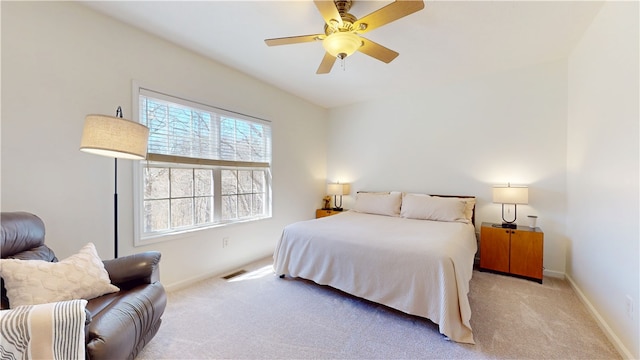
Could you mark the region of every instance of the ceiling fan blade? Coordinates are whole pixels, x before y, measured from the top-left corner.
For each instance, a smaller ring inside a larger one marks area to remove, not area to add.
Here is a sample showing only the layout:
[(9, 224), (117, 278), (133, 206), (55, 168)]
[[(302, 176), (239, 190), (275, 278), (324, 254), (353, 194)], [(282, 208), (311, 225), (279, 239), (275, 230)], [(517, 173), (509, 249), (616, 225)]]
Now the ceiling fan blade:
[(333, 0), (314, 0), (314, 3), (325, 21), (330, 27), (334, 26), (336, 24), (332, 24), (332, 19), (336, 22), (338, 26), (342, 26), (342, 19), (338, 10)]
[(389, 63), (397, 57), (399, 53), (385, 47), (372, 41), (365, 38), (361, 37), (363, 44), (358, 50), (359, 51), (374, 58), (386, 63)]
[(278, 38), (266, 39), (265, 42), (268, 46), (274, 46), (292, 44), (307, 42), (310, 42), (318, 40), (322, 40), (325, 36), (324, 34), (316, 34), (314, 35), (307, 35), (288, 37)]
[(392, 3), (385, 6), (365, 16), (354, 23), (354, 27), (357, 33), (361, 34), (382, 26), (418, 11), (424, 8), (424, 0), (397, 0)]
[(330, 72), (336, 60), (336, 57), (326, 52), (321, 63), (317, 70), (316, 74), (325, 74)]

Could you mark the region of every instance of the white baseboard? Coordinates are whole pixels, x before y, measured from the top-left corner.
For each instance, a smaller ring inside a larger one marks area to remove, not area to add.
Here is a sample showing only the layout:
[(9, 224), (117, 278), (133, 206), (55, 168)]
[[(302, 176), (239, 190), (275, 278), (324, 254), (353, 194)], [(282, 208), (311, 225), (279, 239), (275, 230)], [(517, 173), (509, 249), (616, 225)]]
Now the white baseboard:
[(563, 272), (554, 271), (545, 269), (543, 272), (543, 276), (553, 277), (554, 278), (565, 279), (565, 273)]
[(190, 286), (196, 283), (201, 281), (213, 277), (221, 275), (219, 272), (211, 272), (213, 273), (208, 273), (188, 279), (167, 285), (163, 284), (167, 292), (179, 290)]
[(273, 255), (270, 253), (268, 254), (253, 260), (231, 267), (221, 270), (214, 271), (202, 274), (191, 278), (176, 282), (167, 285), (163, 284), (167, 292), (172, 291), (176, 291), (190, 286), (196, 283), (213, 277), (221, 277), (230, 273), (241, 269), (253, 263), (253, 262), (260, 261), (266, 257), (270, 257)]
[(569, 283), (576, 293), (580, 299), (587, 308), (596, 321), (598, 325), (612, 343), (613, 345), (623, 358), (628, 359), (634, 359), (634, 357), (629, 350), (621, 341), (587, 298), (581, 290), (569, 275), (565, 273), (565, 276)]

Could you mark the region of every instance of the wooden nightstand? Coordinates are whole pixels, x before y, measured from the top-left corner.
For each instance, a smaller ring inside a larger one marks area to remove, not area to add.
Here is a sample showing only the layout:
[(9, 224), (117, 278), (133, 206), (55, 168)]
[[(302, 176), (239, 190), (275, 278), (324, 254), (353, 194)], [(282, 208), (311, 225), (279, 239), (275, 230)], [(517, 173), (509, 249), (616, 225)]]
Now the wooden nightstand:
[(344, 211), (338, 211), (331, 209), (317, 209), (316, 212), (316, 218), (320, 218), (333, 215), (339, 214), (343, 212)]
[(511, 229), (499, 227), (500, 224), (482, 223), (481, 227), (480, 248), (480, 270), (486, 270), (513, 275), (536, 281), (542, 284), (543, 274), (543, 257), (544, 235), (540, 228), (531, 228), (518, 225), (517, 229)]

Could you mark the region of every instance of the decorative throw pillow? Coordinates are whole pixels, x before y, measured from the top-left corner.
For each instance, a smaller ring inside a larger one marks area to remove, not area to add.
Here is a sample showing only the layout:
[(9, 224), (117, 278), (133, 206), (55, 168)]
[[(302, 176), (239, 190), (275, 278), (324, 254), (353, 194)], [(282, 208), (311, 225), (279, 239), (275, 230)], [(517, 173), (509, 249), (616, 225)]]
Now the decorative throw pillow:
[(73, 299), (91, 299), (109, 293), (119, 291), (119, 287), (113, 286), (93, 243), (88, 243), (78, 253), (58, 262), (49, 262), (41, 260), (0, 259), (0, 275), (4, 280), (11, 309), (23, 305), (33, 305)]
[(365, 213), (392, 216), (400, 216), (400, 208), (402, 201), (402, 193), (398, 192), (393, 192), (389, 193), (357, 193), (354, 211)]
[(450, 198), (438, 197), (420, 194), (405, 194), (402, 201), (401, 217), (413, 219), (458, 222), (469, 222), (465, 215), (466, 203), (459, 198)]

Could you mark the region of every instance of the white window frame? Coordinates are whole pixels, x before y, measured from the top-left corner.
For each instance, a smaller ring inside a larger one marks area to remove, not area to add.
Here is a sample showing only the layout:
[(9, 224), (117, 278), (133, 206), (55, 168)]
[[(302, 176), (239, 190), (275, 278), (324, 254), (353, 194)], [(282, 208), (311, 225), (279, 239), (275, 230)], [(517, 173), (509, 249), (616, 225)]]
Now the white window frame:
[[(180, 239), (196, 231), (242, 223), (257, 221), (272, 217), (271, 171), (270, 166), (272, 155), (270, 154), (269, 164), (262, 163), (227, 161), (196, 161), (199, 159), (185, 159), (178, 157), (162, 155), (148, 156), (157, 160), (149, 160), (133, 161), (134, 230), (134, 246), (141, 246), (156, 242)], [(214, 222), (186, 227), (159, 231), (144, 234), (144, 177), (143, 172), (147, 166), (157, 167), (186, 168), (192, 169), (201, 168), (212, 169), (214, 174)], [(222, 208), (221, 177), (222, 170), (252, 170), (265, 172), (264, 215), (227, 220), (221, 219)], [(218, 108), (214, 106), (203, 104), (149, 89), (133, 81), (133, 121), (140, 122), (140, 95), (146, 94), (163, 100), (198, 109), (208, 110), (242, 120), (257, 121), (264, 123), (270, 123), (270, 121)], [(267, 146), (271, 147), (271, 135)], [(184, 160), (190, 163), (179, 162)]]

